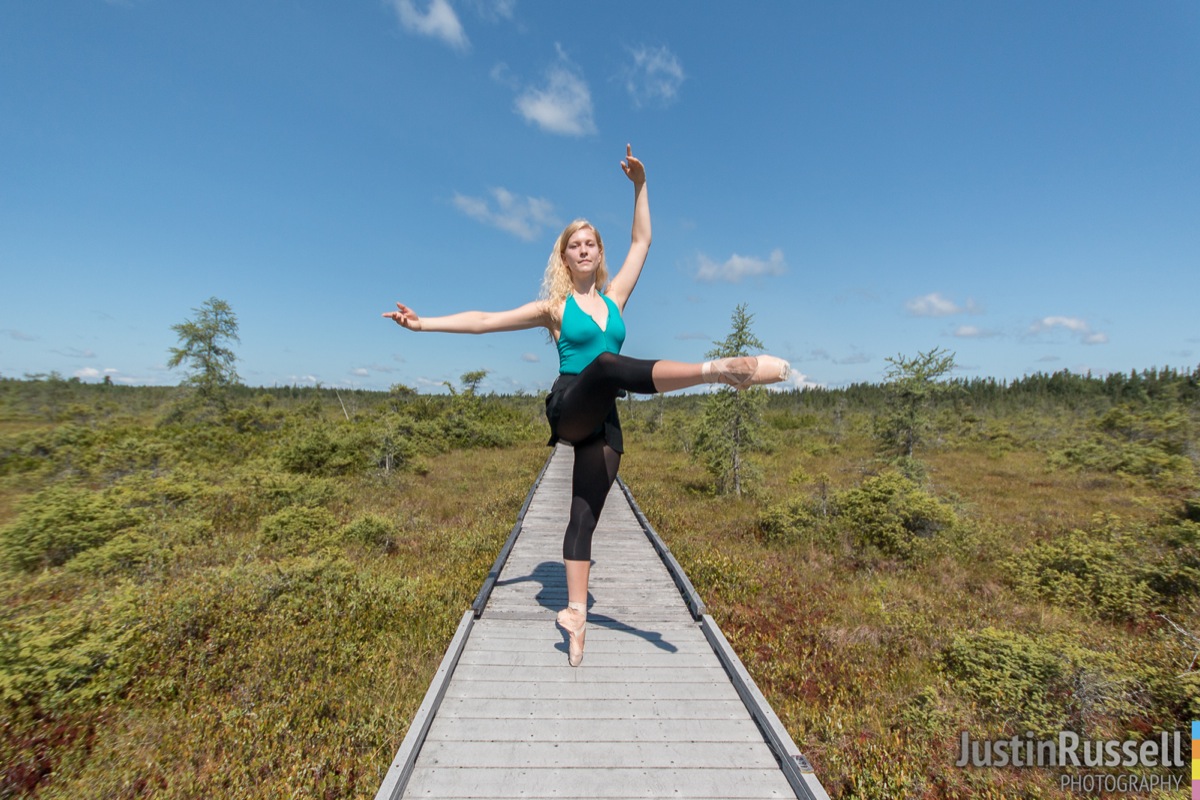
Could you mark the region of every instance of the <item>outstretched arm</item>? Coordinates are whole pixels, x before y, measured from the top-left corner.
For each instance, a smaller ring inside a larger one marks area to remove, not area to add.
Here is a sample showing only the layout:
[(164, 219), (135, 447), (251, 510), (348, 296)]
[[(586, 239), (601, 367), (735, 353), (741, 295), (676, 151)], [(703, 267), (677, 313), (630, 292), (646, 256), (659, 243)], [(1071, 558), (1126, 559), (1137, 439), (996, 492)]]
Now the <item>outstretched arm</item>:
[(631, 145), (627, 145), (626, 161), (622, 162), (621, 166), (626, 175), (634, 183), (634, 213), (630, 249), (620, 269), (609, 285), (607, 293), (622, 311), (637, 282), (646, 259), (651, 242), (651, 226), (644, 164), (632, 155)]
[(403, 327), (416, 331), (480, 334), (494, 332), (523, 330), (538, 327), (549, 327), (552, 321), (546, 302), (537, 300), (512, 310), (496, 312), (469, 311), (438, 317), (420, 317), (410, 308), (398, 302), (396, 311), (384, 312), (382, 316), (391, 319)]

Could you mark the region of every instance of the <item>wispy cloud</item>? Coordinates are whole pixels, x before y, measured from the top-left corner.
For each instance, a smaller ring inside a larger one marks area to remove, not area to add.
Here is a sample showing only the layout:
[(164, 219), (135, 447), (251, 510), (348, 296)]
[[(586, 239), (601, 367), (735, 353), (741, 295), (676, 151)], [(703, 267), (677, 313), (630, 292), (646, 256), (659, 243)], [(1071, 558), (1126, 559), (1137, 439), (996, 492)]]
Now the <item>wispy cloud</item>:
[(96, 353), (89, 349), (82, 349), (72, 347), (51, 351), (69, 358), (78, 359), (89, 359), (96, 358)]
[(1083, 344), (1089, 345), (1108, 344), (1109, 338), (1105, 333), (1092, 330), (1089, 324), (1083, 318), (1062, 316), (1048, 316), (1036, 321), (1030, 326), (1029, 333), (1035, 336), (1046, 334), (1059, 330), (1065, 330), (1078, 337)]
[(832, 362), (839, 365), (854, 365), (867, 363), (871, 361), (871, 357), (867, 354), (860, 352), (854, 352), (847, 356), (832, 359)]
[(590, 89), (578, 69), (569, 59), (561, 46), (556, 44), (559, 60), (546, 70), (545, 85), (526, 87), (518, 96), (515, 102), (516, 111), (528, 122), (534, 123), (547, 132), (573, 136), (579, 136), (596, 133)]
[(431, 0), (423, 12), (418, 10), (413, 0), (390, 0), (403, 28), (412, 33), (437, 39), (462, 53), (470, 48), (470, 43), (457, 15), (447, 0)]
[(522, 361), (530, 363), (540, 363), (541, 359), (540, 356), (535, 353), (530, 352), (526, 352), (521, 355)]
[(905, 304), (906, 309), (912, 316), (933, 317), (950, 316), (965, 313), (978, 313), (979, 309), (974, 300), (969, 298), (963, 306), (937, 292), (933, 293), (910, 299)]
[(517, 0), (471, 0), (470, 4), (479, 16), (489, 21), (509, 20), (513, 19)]
[(14, 340), (19, 341), (37, 341), (39, 337), (14, 329), (4, 329), (2, 332)]
[(680, 87), (686, 76), (677, 57), (665, 46), (656, 48), (643, 46), (629, 50), (631, 62), (625, 69), (625, 86), (635, 106), (641, 107), (653, 104), (666, 106), (675, 101)]
[(952, 335), (958, 338), (989, 338), (996, 337), (1002, 334), (998, 331), (971, 325), (964, 324), (956, 327)]
[(799, 360), (804, 361), (827, 361), (839, 365), (853, 365), (867, 363), (871, 361), (871, 356), (855, 349), (848, 355), (835, 357), (823, 348), (811, 349), (806, 355), (800, 357)]
[(787, 268), (782, 251), (777, 248), (765, 259), (734, 254), (723, 263), (717, 263), (701, 253), (698, 257), (698, 266), (695, 276), (696, 280), (706, 282), (723, 281), (736, 283), (747, 277), (784, 274)]
[(458, 209), (471, 218), (513, 234), (526, 241), (532, 241), (540, 235), (544, 228), (555, 225), (557, 221), (551, 203), (545, 199), (517, 195), (501, 187), (489, 189), (491, 196), (491, 202), (486, 198), (467, 196), (455, 192), (453, 203)]

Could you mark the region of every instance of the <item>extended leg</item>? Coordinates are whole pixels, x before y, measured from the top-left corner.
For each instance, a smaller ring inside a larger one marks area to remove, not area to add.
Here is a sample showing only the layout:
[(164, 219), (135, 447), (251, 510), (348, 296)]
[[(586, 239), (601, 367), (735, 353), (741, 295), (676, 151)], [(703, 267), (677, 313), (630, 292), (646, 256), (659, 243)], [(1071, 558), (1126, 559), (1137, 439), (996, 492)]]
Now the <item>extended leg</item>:
[(720, 382), (739, 388), (785, 380), (791, 370), (787, 362), (772, 356), (753, 356), (723, 359), (702, 363), (635, 359), (604, 352), (581, 372), (577, 381), (563, 394), (561, 419), (558, 424), (558, 435), (567, 441), (578, 442), (590, 436), (606, 417), (620, 390), (644, 394), (666, 392), (706, 383)]

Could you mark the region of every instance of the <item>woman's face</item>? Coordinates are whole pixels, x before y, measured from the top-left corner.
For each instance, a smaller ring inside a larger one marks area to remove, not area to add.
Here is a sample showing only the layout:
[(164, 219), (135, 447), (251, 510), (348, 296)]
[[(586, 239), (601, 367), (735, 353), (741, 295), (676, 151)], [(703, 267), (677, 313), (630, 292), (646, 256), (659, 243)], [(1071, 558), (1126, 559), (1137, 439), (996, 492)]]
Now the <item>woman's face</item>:
[(574, 233), (568, 240), (563, 254), (563, 258), (573, 276), (593, 274), (601, 261), (602, 252), (593, 229), (584, 227)]

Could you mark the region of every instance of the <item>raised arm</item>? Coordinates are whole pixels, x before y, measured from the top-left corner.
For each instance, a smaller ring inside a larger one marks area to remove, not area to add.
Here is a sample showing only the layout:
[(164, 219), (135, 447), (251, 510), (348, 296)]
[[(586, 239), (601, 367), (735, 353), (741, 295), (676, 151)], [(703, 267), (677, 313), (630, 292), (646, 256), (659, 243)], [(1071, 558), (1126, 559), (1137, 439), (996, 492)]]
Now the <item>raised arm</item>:
[(634, 213), (630, 249), (620, 269), (610, 283), (606, 294), (623, 310), (639, 278), (651, 243), (651, 225), (646, 183), (645, 168), (641, 161), (632, 156), (631, 145), (627, 145), (626, 161), (622, 162), (621, 166), (626, 175), (634, 183)]
[(420, 317), (410, 308), (398, 302), (396, 311), (384, 312), (382, 316), (391, 319), (401, 326), (416, 331), (480, 334), (494, 332), (523, 330), (538, 327), (551, 327), (552, 319), (545, 301), (537, 300), (511, 310), (497, 312), (467, 311), (440, 317)]

